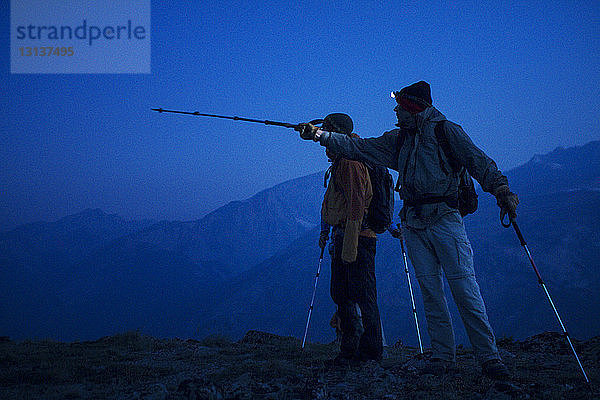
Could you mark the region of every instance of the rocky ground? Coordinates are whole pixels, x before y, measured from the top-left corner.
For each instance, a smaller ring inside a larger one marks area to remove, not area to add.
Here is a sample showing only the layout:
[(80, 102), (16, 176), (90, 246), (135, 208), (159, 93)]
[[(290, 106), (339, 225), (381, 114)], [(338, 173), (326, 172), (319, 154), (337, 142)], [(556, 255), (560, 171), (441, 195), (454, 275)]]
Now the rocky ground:
[(124, 333), (90, 342), (63, 343), (48, 341), (34, 341), (14, 342), (7, 338), (0, 338), (0, 398), (7, 399), (310, 399), (600, 399), (600, 337), (575, 344), (592, 383), (591, 387), (586, 385), (574, 359), (562, 336), (556, 333), (545, 333), (520, 341), (505, 339), (499, 340), (502, 356), (515, 377), (509, 382), (495, 382), (482, 377), (470, 350), (458, 348), (458, 372), (438, 377), (431, 375), (420, 375), (415, 367), (419, 362), (415, 350), (398, 343), (386, 349), (386, 357), (380, 365), (372, 362), (346, 369), (326, 367), (326, 360), (333, 358), (338, 350), (336, 344), (310, 344), (302, 351), (298, 339), (251, 331), (237, 343), (221, 337), (209, 337), (201, 341), (174, 339), (158, 339), (133, 332)]

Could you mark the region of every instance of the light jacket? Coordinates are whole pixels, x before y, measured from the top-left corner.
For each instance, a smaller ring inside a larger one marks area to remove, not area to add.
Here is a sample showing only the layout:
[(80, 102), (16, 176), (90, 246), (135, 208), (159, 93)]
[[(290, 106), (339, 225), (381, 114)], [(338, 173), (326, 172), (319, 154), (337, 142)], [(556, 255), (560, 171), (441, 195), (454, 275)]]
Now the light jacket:
[[(414, 203), (427, 198), (436, 197), (457, 197), (459, 179), (457, 171), (453, 171), (446, 156), (437, 141), (434, 130), (437, 123), (446, 120), (445, 116), (433, 107), (429, 107), (416, 115), (417, 130), (412, 132), (401, 129), (391, 130), (378, 137), (351, 139), (345, 135), (334, 133), (323, 134), (320, 139), (320, 143), (331, 151), (350, 159), (363, 161), (384, 166), (398, 171), (400, 183), (400, 198), (406, 202), (400, 214), (403, 222), (411, 227), (419, 229), (425, 228), (435, 222), (443, 215), (458, 211), (445, 203), (425, 204), (419, 207), (407, 206), (406, 203)], [(492, 193), (500, 186), (508, 184), (507, 178), (498, 170), (496, 163), (475, 145), (460, 126), (448, 121), (445, 125), (445, 131), (449, 146), (454, 156), (480, 184), (484, 191)], [(404, 135), (403, 139), (399, 140), (399, 135)]]
[(358, 238), (361, 233), (363, 220), (372, 198), (372, 187), (366, 166), (360, 162), (341, 158), (335, 162), (332, 167), (331, 176), (321, 208), (322, 220), (328, 224), (344, 230), (344, 236), (342, 252), (342, 259), (347, 262), (354, 262), (357, 256)]

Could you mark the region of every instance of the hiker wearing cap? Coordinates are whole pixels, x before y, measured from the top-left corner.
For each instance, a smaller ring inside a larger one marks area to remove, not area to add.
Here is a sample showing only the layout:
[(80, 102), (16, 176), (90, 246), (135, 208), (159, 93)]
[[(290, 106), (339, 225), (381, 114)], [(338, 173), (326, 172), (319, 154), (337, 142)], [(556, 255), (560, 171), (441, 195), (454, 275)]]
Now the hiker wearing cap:
[[(509, 377), (508, 370), (501, 361), (474, 271), (472, 249), (465, 230), (458, 204), (460, 173), (454, 164), (458, 164), (480, 183), (483, 190), (494, 195), (503, 212), (515, 217), (518, 198), (508, 187), (508, 180), (498, 169), (495, 162), (476, 146), (460, 126), (447, 120), (443, 114), (433, 107), (429, 83), (421, 81), (392, 94), (396, 101), (397, 128), (378, 137), (362, 139), (325, 131), (308, 124), (302, 124), (298, 129), (303, 139), (318, 141), (329, 150), (349, 159), (380, 164), (399, 172), (398, 190), (404, 205), (400, 213), (408, 254), (416, 273), (423, 299), (428, 331), (433, 354), (423, 370), (437, 374), (444, 373), (455, 365), (455, 339), (443, 287), (442, 270), (447, 280), (476, 356), (481, 364), (483, 373), (491, 378), (504, 379)], [(440, 140), (447, 142), (445, 147), (440, 144)]]
[[(321, 209), (322, 229), (318, 246), (324, 247), (329, 234), (329, 226), (333, 227), (332, 231), (333, 253), (331, 264), (331, 281), (330, 294), (337, 307), (341, 333), (340, 352), (332, 362), (336, 365), (346, 365), (355, 361), (380, 360), (382, 355), (382, 337), (376, 287), (375, 269), (376, 233), (365, 224), (365, 213), (369, 206), (373, 195), (368, 169), (363, 162), (344, 159), (334, 151), (327, 149), (326, 153), (332, 164), (327, 174), (331, 174)], [(344, 136), (359, 138), (353, 131), (353, 121), (347, 114), (335, 113), (327, 116), (323, 121), (322, 129), (339, 132)]]

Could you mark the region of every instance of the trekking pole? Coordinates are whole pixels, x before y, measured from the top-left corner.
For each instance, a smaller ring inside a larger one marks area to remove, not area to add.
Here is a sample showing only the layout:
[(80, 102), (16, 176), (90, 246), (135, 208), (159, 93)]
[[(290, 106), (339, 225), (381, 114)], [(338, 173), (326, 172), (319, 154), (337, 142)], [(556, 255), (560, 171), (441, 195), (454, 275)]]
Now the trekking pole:
[(299, 125), (284, 122), (280, 122), (267, 120), (260, 120), (240, 117), (234, 116), (227, 116), (201, 113), (197, 111), (193, 112), (182, 111), (174, 110), (168, 110), (160, 108), (153, 108), (150, 110), (161, 113), (165, 112), (168, 113), (183, 114), (188, 115), (209, 117), (249, 122), (260, 123), (267, 125), (281, 126), (283, 127), (295, 129)]
[[(151, 111), (156, 111), (160, 113), (169, 113), (208, 117), (248, 122), (259, 123), (267, 125), (278, 126), (294, 129), (298, 128), (300, 125), (291, 123), (274, 121), (268, 120), (261, 120), (241, 117), (235, 116), (226, 116), (213, 114), (201, 113), (197, 111), (192, 112), (175, 110), (170, 110), (159, 108), (152, 108)], [(323, 119), (316, 119), (309, 122), (310, 124), (317, 125), (323, 123)], [(330, 130), (330, 132), (335, 132), (334, 130)], [(325, 131), (324, 129), (320, 128), (320, 130)]]
[[(423, 354), (423, 349), (418, 320), (414, 297), (412, 287), (409, 270), (408, 268), (407, 257), (404, 245), (403, 237), (401, 235), (399, 238), (400, 240), (403, 258), (404, 268), (406, 274), (411, 301), (412, 308), (416, 329), (419, 347), (419, 354)], [(398, 223), (398, 228), (401, 229), (400, 225)]]
[(560, 325), (564, 335), (578, 364), (581, 371), (585, 379), (586, 383), (590, 383), (586, 373), (574, 347), (570, 337), (551, 297), (531, 254), (519, 227), (517, 224), (515, 219), (509, 216), (509, 220), (508, 224), (505, 224), (503, 218), (502, 209), (501, 212), (501, 223), (505, 228), (509, 228), (512, 225), (519, 240), (525, 251), (538, 279), (538, 281), (544, 292), (546, 297), (549, 302)]
[(315, 278), (314, 287), (313, 291), (306, 325), (302, 342), (302, 349), (304, 349), (308, 331), (311, 317), (313, 309), (314, 301), (317, 287), (318, 279), (320, 275), (321, 267), (323, 259), (324, 252), (325, 246), (321, 250), (319, 259), (317, 272)]

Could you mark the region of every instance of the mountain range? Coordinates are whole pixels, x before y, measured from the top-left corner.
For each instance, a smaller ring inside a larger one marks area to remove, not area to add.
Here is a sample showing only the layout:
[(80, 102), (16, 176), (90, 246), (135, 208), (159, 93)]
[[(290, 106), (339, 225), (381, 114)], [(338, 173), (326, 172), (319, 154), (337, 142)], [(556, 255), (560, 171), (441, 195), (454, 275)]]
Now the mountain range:
[[(16, 338), (51, 338), (63, 340), (86, 340), (135, 328), (156, 336), (201, 337), (218, 332), (237, 339), (250, 329), (259, 329), (282, 335), (302, 337), (319, 257), (317, 244), (320, 205), (323, 197), (322, 172), (282, 183), (248, 199), (230, 203), (195, 221), (133, 221), (98, 210), (86, 210), (55, 222), (24, 225), (0, 235), (0, 334)], [(586, 145), (534, 156), (528, 163), (507, 172), (512, 190), (519, 194), (518, 220), (537, 265), (572, 336), (586, 338), (600, 333), (600, 268), (600, 140)], [(478, 211), (464, 219), (474, 251), (477, 277), (497, 336), (524, 337), (559, 327), (514, 231), (500, 227), (497, 207), (492, 196), (482, 192)], [(376, 263), (380, 309), (387, 342), (416, 343), (399, 243), (387, 233), (379, 236)], [(308, 340), (329, 342), (334, 336), (328, 322), (335, 308), (329, 296), (329, 255), (324, 258)], [(422, 333), (426, 332), (419, 291), (413, 276)], [(460, 342), (467, 340), (455, 308), (451, 306)]]

